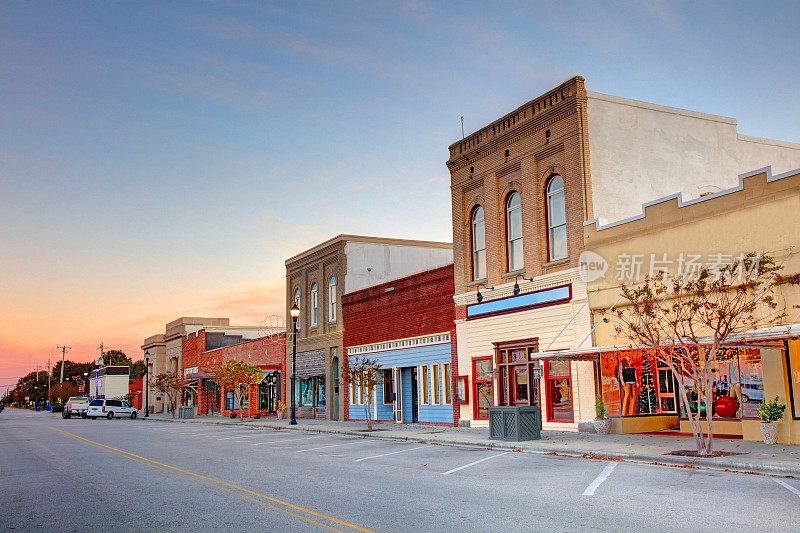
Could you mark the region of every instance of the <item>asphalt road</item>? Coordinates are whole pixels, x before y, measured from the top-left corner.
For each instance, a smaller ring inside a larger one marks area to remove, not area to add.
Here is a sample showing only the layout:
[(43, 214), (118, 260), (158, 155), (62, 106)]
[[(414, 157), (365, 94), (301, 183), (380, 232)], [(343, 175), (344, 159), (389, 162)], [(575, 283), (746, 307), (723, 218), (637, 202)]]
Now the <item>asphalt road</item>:
[(800, 480), (629, 463), (358, 438), (291, 431), (135, 420), (64, 420), (58, 415), (10, 409), (0, 413), (0, 528), (17, 531), (302, 531), (330, 529), (344, 531), (583, 531), (589, 529), (605, 531), (797, 531), (800, 523)]

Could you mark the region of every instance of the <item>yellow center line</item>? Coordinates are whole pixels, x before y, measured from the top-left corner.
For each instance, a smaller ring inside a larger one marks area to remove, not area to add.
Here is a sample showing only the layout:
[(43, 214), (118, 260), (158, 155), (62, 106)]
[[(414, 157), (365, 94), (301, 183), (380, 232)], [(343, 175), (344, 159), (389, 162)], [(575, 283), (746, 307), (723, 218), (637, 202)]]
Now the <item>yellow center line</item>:
[(33, 423), (39, 426), (65, 435), (88, 444), (105, 450), (130, 460), (182, 477), (219, 489), (234, 495), (307, 522), (334, 531), (342, 531), (330, 526), (281, 508), (236, 492), (225, 487), (228, 487), (290, 508), (320, 518), (330, 521), (348, 528), (366, 533), (374, 533), (373, 531), (339, 519), (263, 494), (245, 488), (234, 484), (185, 470), (100, 443), (85, 438), (80, 436), (54, 427)]

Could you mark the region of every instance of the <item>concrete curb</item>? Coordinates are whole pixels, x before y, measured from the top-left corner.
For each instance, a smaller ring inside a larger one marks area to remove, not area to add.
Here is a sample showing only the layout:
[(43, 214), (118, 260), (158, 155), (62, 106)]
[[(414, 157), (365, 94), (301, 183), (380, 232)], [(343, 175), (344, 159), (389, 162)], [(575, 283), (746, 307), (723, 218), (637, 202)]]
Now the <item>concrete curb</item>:
[(531, 444), (532, 441), (511, 443), (502, 441), (477, 441), (426, 435), (387, 433), (372, 433), (348, 429), (322, 428), (302, 425), (294, 426), (249, 421), (237, 422), (190, 419), (166, 419), (140, 418), (150, 422), (162, 422), (230, 426), (248, 427), (262, 429), (296, 430), (306, 432), (353, 436), (378, 440), (411, 441), (451, 446), (461, 446), (548, 455), (635, 462), (685, 468), (694, 468), (787, 477), (800, 477), (800, 465), (772, 465), (729, 460), (724, 457), (714, 458), (698, 458), (625, 452), (613, 452), (579, 448), (553, 448)]

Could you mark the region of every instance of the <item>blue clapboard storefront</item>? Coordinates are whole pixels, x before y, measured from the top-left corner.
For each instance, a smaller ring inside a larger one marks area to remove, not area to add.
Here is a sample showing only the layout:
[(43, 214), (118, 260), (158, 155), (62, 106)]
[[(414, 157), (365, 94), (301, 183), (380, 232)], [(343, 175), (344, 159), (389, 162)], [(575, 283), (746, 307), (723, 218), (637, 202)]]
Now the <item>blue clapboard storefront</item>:
[[(401, 423), (453, 424), (451, 348), (450, 332), (422, 336), (348, 348), (348, 357), (367, 357), (379, 364), (383, 372), (383, 384), (377, 386), (372, 399), (372, 420), (393, 421)], [(359, 389), (350, 383), (349, 400), (349, 420), (365, 420), (364, 404)]]

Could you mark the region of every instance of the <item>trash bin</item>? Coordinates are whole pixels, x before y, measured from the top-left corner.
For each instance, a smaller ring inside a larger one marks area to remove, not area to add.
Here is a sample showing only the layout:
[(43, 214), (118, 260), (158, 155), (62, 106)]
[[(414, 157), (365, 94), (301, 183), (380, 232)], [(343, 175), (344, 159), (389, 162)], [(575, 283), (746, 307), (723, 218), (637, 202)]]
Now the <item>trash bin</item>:
[(510, 441), (519, 441), (540, 439), (541, 423), (539, 406), (497, 406), (499, 407), (489, 407), (490, 439)]
[(41, 411), (40, 410), (40, 406), (38, 405), (36, 405), (35, 410), (37, 412)]
[(48, 413), (49, 412), (52, 410), (52, 406), (51, 405), (47, 405), (45, 409)]

